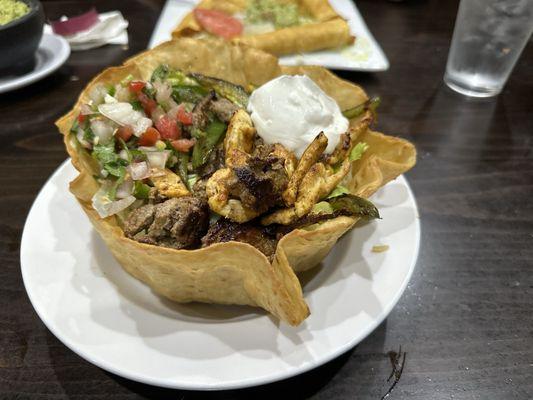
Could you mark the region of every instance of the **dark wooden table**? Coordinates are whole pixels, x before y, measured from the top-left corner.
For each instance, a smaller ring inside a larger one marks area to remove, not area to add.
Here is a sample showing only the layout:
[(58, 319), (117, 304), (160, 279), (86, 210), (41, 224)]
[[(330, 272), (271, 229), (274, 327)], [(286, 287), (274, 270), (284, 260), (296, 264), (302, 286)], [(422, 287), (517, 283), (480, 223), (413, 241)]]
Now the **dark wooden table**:
[(361, 84), (372, 94), (382, 95), (379, 126), (384, 131), (409, 138), (419, 147), (418, 166), (408, 174), (420, 208), (423, 235), (417, 267), (407, 291), (385, 322), (353, 350), (320, 368), (296, 378), (258, 388), (218, 393), (194, 393), (159, 389), (122, 379), (91, 365), (66, 348), (43, 325), (29, 303), (20, 275), (19, 246), (25, 218), (36, 194), (56, 167), (66, 158), (61, 139), (52, 122), (70, 108), (78, 93), (95, 73), (145, 48), (164, 2), (160, 1), (74, 1), (46, 1), (43, 6), (49, 18), (81, 12), (94, 3), (100, 11), (119, 8), (130, 22), (130, 47), (113, 46), (72, 54), (67, 64), (52, 76), (26, 88), (0, 96), (0, 360), (0, 398), (170, 398), (174, 399), (213, 398), (262, 398), (379, 399), (387, 390), (391, 364), (387, 353), (400, 347), (407, 352), (405, 370), (390, 399), (467, 399), (500, 400), (533, 398), (533, 45), (529, 44), (501, 96), (483, 101), (470, 100), (447, 89), (441, 82), (458, 2), (433, 0), (396, 3), (379, 0), (358, 1), (358, 6), (391, 62), (390, 71), (374, 74), (342, 72), (342, 76)]

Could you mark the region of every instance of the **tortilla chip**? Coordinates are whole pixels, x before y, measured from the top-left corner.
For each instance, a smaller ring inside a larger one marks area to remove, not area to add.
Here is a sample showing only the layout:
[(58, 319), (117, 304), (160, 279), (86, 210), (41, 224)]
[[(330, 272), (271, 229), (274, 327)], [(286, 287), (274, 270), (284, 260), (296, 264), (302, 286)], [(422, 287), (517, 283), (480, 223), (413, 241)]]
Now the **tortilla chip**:
[[(91, 205), (91, 198), (99, 187), (93, 176), (99, 169), (92, 158), (69, 132), (82, 103), (87, 101), (90, 90), (99, 83), (117, 83), (130, 74), (136, 79), (149, 79), (153, 69), (162, 63), (190, 72), (194, 71), (248, 87), (260, 85), (282, 74), (307, 74), (345, 109), (361, 103), (368, 98), (359, 86), (342, 80), (321, 67), (280, 67), (275, 57), (256, 49), (228, 43), (217, 39), (199, 40), (185, 38), (168, 42), (128, 60), (123, 66), (108, 68), (90, 82), (71, 111), (55, 123), (65, 138), (65, 144), (73, 164), (81, 174), (70, 183), (70, 190), (75, 195), (94, 226), (113, 254), (126, 271), (147, 284), (156, 292), (174, 301), (183, 302), (199, 301), (209, 303), (253, 305), (261, 307), (291, 325), (299, 325), (310, 313), (303, 297), (301, 287), (295, 272), (303, 271), (317, 265), (327, 254), (338, 239), (356, 223), (356, 218), (340, 217), (302, 229), (293, 230), (280, 240), (272, 264), (259, 250), (245, 243), (235, 242), (220, 243), (196, 250), (178, 250), (140, 243), (125, 237), (115, 216), (101, 219)], [(369, 131), (360, 138), (371, 146), (361, 160), (355, 162), (345, 184), (356, 194), (368, 196), (385, 183), (414, 166), (416, 152), (413, 145), (404, 140)]]
[[(287, 0), (297, 4), (302, 13), (309, 15), (316, 21), (311, 23), (297, 26), (284, 28), (265, 33), (244, 35), (234, 38), (232, 42), (244, 44), (263, 50), (276, 55), (282, 55), (316, 51), (331, 48), (335, 48), (353, 43), (354, 39), (351, 35), (349, 27), (346, 21), (336, 13), (327, 0)], [(247, 0), (229, 0), (225, 1), (215, 0), (203, 0), (198, 4), (197, 8), (217, 10), (232, 14), (245, 12)], [(172, 33), (173, 38), (186, 37), (191, 37), (205, 32), (194, 16), (193, 12), (189, 12)]]

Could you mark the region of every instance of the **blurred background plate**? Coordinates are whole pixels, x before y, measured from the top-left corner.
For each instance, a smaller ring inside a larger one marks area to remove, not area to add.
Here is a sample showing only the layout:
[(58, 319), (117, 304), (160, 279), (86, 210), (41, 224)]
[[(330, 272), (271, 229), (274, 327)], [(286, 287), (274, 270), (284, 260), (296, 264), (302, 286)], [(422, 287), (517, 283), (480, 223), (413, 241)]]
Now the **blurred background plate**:
[[(330, 69), (361, 71), (383, 71), (389, 69), (389, 62), (379, 45), (373, 37), (353, 1), (349, 0), (330, 0), (331, 4), (340, 15), (348, 21), (352, 34), (356, 36), (355, 44), (343, 48), (280, 57), (280, 63), (284, 65), (320, 65)], [(172, 30), (176, 27), (186, 14), (192, 10), (199, 1), (195, 0), (167, 0), (149, 43), (149, 49), (162, 42), (170, 39)]]
[(66, 40), (60, 36), (48, 33), (44, 33), (35, 56), (35, 67), (30, 71), (21, 75), (16, 75), (0, 76), (0, 94), (23, 87), (35, 82), (51, 74), (64, 64), (70, 54), (70, 47)]
[[(348, 351), (377, 327), (391, 311), (406, 287), (414, 268), (418, 253), (420, 234), (419, 217), (414, 197), (403, 176), (385, 186), (371, 198), (381, 212), (382, 219), (359, 225), (340, 240), (322, 264), (300, 276), (311, 314), (299, 327), (291, 327), (270, 316), (258, 308), (201, 304), (176, 304), (156, 295), (150, 288), (131, 276), (122, 269), (93, 228), (74, 197), (68, 192), (68, 184), (77, 174), (70, 162), (66, 162), (49, 179), (33, 204), (25, 225), (21, 245), (21, 267), (25, 288), (36, 312), (53, 334), (67, 346), (86, 360), (106, 370), (127, 378), (149, 384), (173, 388), (207, 390), (238, 388), (263, 384), (290, 377), (312, 369)], [(380, 253), (371, 251), (374, 245), (389, 245), (389, 250)]]

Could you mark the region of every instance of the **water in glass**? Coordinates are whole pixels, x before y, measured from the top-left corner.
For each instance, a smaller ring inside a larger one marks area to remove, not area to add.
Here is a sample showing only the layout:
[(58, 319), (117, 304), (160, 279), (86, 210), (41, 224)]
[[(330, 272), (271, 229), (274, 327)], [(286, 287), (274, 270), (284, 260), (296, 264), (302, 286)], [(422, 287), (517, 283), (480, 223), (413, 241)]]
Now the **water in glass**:
[(464, 94), (480, 97), (494, 96), (500, 92), (533, 31), (533, 0), (462, 0), (460, 5), (448, 58), (444, 80), (451, 88)]

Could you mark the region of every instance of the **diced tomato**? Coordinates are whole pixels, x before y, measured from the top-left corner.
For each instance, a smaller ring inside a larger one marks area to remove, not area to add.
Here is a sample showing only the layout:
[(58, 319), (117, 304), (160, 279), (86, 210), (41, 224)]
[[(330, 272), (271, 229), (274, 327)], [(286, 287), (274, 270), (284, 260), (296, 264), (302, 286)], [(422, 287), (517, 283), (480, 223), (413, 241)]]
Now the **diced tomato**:
[(183, 152), (187, 152), (189, 151), (191, 147), (193, 147), (196, 142), (197, 141), (193, 138), (194, 139), (182, 139), (174, 140), (170, 142), (172, 146), (175, 150)]
[(117, 130), (115, 134), (116, 137), (120, 138), (126, 142), (130, 139), (133, 134), (133, 129), (130, 125), (126, 125), (124, 126), (120, 126)]
[(150, 127), (143, 133), (139, 139), (139, 140), (138, 144), (142, 146), (153, 146), (160, 138), (160, 134), (156, 128)]
[(177, 112), (177, 117), (178, 121), (185, 125), (191, 125), (193, 121), (191, 112), (187, 112), (183, 104), (178, 107)]
[(143, 108), (146, 114), (146, 115), (151, 116), (152, 111), (157, 107), (157, 102), (149, 97), (144, 93), (142, 92), (138, 92), (140, 93), (137, 93), (138, 100), (140, 101)]
[(78, 122), (79, 123), (81, 124), (86, 120), (87, 116), (80, 113), (77, 118)]
[(179, 127), (177, 124), (176, 120), (172, 119), (167, 115), (163, 115), (159, 120), (155, 122), (155, 126), (160, 133), (162, 138), (172, 140), (177, 139), (181, 136), (181, 132)]
[(146, 83), (141, 81), (131, 81), (128, 85), (130, 91), (134, 93), (140, 93), (142, 90), (146, 85)]
[(218, 10), (212, 10), (208, 9), (196, 8), (194, 11), (194, 16), (201, 26), (208, 32), (226, 39), (230, 39), (241, 34), (243, 30), (243, 26), (241, 22), (228, 14)]

